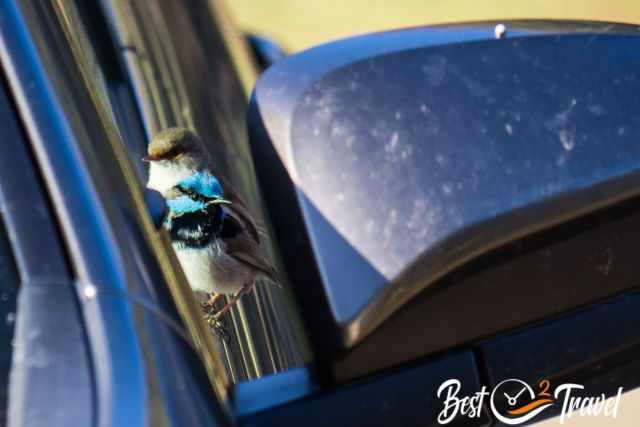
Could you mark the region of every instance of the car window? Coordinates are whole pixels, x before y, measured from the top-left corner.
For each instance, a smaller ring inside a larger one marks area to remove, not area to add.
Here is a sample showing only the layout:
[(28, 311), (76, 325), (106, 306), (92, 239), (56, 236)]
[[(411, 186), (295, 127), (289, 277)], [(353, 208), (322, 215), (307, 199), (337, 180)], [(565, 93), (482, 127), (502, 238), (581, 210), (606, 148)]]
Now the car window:
[(146, 153), (146, 138), (134, 102), (131, 92), (127, 85), (126, 80), (121, 74), (117, 56), (113, 55), (113, 50), (109, 43), (109, 39), (102, 37), (90, 37), (97, 32), (89, 32), (87, 26), (91, 25), (98, 26), (102, 24), (96, 14), (96, 7), (85, 2), (70, 2), (58, 0), (56, 10), (59, 15), (64, 30), (87, 84), (88, 89), (106, 126), (111, 138), (119, 140), (126, 146), (132, 165), (141, 184), (146, 183), (146, 171), (143, 164), (140, 160)]
[[(104, 268), (117, 268), (122, 275), (126, 289), (116, 295), (129, 302), (139, 323), (141, 345), (150, 346), (145, 327), (152, 323), (162, 323), (164, 328), (168, 328), (189, 347), (197, 352), (203, 364), (191, 366), (184, 376), (206, 378), (222, 404), (226, 404), (229, 381), (211, 338), (205, 331), (203, 321), (195, 322), (195, 301), (185, 303), (188, 287), (177, 270), (177, 260), (169, 256), (170, 246), (164, 233), (157, 233), (147, 212), (142, 190), (145, 175), (135, 171), (146, 146), (140, 121), (135, 110), (131, 115), (127, 115), (127, 103), (133, 102), (125, 82), (117, 72), (115, 60), (95, 54), (99, 51), (94, 44), (105, 42), (90, 38), (88, 33), (90, 18), (85, 18), (80, 7), (84, 2), (65, 1), (49, 3), (36, 3), (24, 8), (30, 17), (34, 17), (34, 31), (40, 31), (44, 21), (52, 37), (38, 40), (39, 53), (60, 109), (64, 114), (74, 148), (90, 181), (78, 184), (93, 187), (96, 201), (110, 227), (106, 231), (114, 244), (115, 265)], [(160, 387), (159, 376), (150, 375), (145, 377), (152, 392), (148, 393), (148, 399), (166, 398), (165, 389)], [(157, 359), (176, 349), (167, 348), (165, 353), (154, 346), (154, 352), (149, 351), (142, 353), (151, 367), (158, 367)], [(114, 97), (112, 89), (117, 86), (123, 88), (124, 98)], [(140, 137), (127, 138), (128, 127), (139, 131)], [(176, 363), (181, 360), (174, 357), (172, 361)]]
[[(229, 43), (218, 34), (219, 19), (215, 19), (210, 3), (203, 1), (181, 3), (156, 1), (134, 2), (115, 0), (103, 3), (108, 9), (107, 17), (114, 18), (109, 27), (114, 28), (115, 50), (120, 52), (146, 132), (150, 135), (168, 126), (185, 126), (196, 130), (204, 140), (214, 159), (216, 170), (233, 184), (262, 224), (267, 220), (260, 216), (262, 208), (246, 134), (245, 113), (249, 84), (241, 83), (239, 70), (232, 65), (227, 49)], [(253, 292), (243, 298), (227, 319), (231, 339), (230, 343), (219, 340), (229, 375), (234, 382), (258, 377), (301, 365), (308, 359), (304, 336), (289, 287), (285, 285), (281, 288), (270, 286), (257, 286)], [(275, 245), (270, 245), (270, 255), (277, 259)]]
[[(119, 34), (114, 41), (108, 36), (110, 29), (97, 9), (86, 2), (55, 0), (54, 8), (97, 111), (110, 139), (123, 147), (128, 159), (113, 165), (103, 164), (102, 173), (106, 173), (115, 193), (128, 191), (119, 171), (133, 170), (141, 188), (146, 184), (147, 172), (141, 158), (145, 153), (148, 136), (166, 127), (178, 125), (196, 129), (205, 139), (223, 174), (237, 185), (254, 211), (259, 211), (259, 196), (250, 158), (244, 120), (246, 94), (227, 58), (226, 48), (210, 27), (216, 23), (208, 15), (207, 2), (193, 2), (194, 7), (176, 8), (163, 2), (106, 2), (117, 7), (108, 15), (121, 14), (127, 17), (127, 35)], [(232, 381), (254, 378), (303, 364), (308, 358), (306, 344), (289, 289), (263, 286), (245, 297), (228, 318), (232, 342), (217, 339), (227, 372)], [(182, 43), (203, 43), (198, 37), (206, 39), (208, 52), (196, 48), (196, 58), (183, 57), (184, 52), (175, 48), (174, 36)], [(102, 163), (113, 157), (112, 150), (90, 140)], [(201, 19), (205, 34), (189, 27), (188, 19)], [(135, 216), (135, 206), (130, 206), (131, 216)], [(159, 31), (173, 24), (171, 31)], [(129, 202), (124, 198), (117, 202), (125, 205)], [(171, 15), (173, 20), (168, 20), (166, 14)], [(201, 76), (203, 80), (193, 84)]]
[[(157, 0), (138, 2), (115, 0), (107, 3), (117, 39), (128, 48), (123, 52), (137, 98), (153, 100), (140, 108), (150, 130), (156, 131), (168, 126), (186, 126), (194, 129), (202, 138), (213, 158), (216, 172), (231, 182), (247, 204), (251, 212), (268, 231), (269, 223), (261, 200), (262, 196), (256, 178), (247, 135), (246, 116), (247, 101), (256, 71), (250, 67), (250, 59), (238, 33), (232, 27), (219, 2), (198, 1), (186, 2), (168, 2)], [(260, 284), (241, 300), (227, 318), (232, 340), (223, 344), (229, 374), (235, 382), (262, 376), (304, 364), (309, 358), (308, 347), (291, 291), (291, 285), (284, 276), (282, 288)], [(278, 249), (273, 240), (265, 238), (267, 251), (277, 267), (279, 256)]]

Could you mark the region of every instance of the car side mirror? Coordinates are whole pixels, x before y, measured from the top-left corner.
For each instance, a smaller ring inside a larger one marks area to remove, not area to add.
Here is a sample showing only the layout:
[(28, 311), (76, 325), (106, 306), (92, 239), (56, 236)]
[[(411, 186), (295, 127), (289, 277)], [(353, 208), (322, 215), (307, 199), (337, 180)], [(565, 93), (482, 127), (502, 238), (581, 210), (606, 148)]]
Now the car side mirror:
[[(316, 354), (337, 381), (344, 381), (548, 319), (632, 288), (636, 284), (635, 237), (624, 230), (640, 221), (633, 208), (613, 208), (640, 193), (640, 38), (634, 26), (567, 22), (516, 22), (471, 24), (411, 29), (356, 37), (314, 48), (284, 59), (265, 72), (255, 87), (249, 113), (250, 131), (259, 177), (271, 187), (264, 195), (314, 342)], [(615, 263), (606, 255), (615, 252)]]

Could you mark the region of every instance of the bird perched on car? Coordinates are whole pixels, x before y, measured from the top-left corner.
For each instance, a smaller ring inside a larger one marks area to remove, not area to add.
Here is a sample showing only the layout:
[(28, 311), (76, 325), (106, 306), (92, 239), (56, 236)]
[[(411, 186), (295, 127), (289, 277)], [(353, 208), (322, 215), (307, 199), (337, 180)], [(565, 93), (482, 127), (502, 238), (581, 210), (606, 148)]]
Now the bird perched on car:
[[(167, 129), (154, 136), (148, 147), (148, 155), (142, 159), (150, 163), (148, 187), (161, 192), (167, 201), (169, 213), (163, 226), (169, 231), (175, 251), (192, 289), (209, 294), (210, 298), (203, 306), (211, 323), (217, 322), (241, 297), (252, 289), (258, 279), (262, 278), (277, 284), (276, 272), (265, 256), (261, 244), (260, 234), (255, 221), (244, 203), (231, 186), (214, 176), (212, 160), (203, 143), (194, 132), (185, 128), (176, 127)], [(212, 312), (216, 300), (223, 294), (232, 296), (226, 306), (216, 313)]]

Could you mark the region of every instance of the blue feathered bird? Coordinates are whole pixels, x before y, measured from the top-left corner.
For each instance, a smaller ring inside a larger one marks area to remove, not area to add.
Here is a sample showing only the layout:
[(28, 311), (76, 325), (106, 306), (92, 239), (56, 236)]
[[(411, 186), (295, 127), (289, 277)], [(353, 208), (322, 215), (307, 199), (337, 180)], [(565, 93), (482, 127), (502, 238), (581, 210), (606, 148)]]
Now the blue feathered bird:
[(148, 154), (143, 160), (150, 162), (148, 187), (161, 192), (167, 201), (169, 212), (164, 224), (171, 236), (174, 249), (193, 291), (206, 292), (212, 296), (205, 307), (211, 308), (221, 294), (232, 295), (231, 299), (225, 307), (210, 318), (216, 321), (236, 303), (240, 297), (250, 291), (258, 279), (262, 278), (277, 283), (276, 272), (265, 256), (261, 244), (261, 240), (256, 223), (243, 202), (227, 183), (224, 187), (212, 172), (212, 162), (201, 141), (195, 133), (185, 128), (169, 128), (156, 135), (148, 148)]

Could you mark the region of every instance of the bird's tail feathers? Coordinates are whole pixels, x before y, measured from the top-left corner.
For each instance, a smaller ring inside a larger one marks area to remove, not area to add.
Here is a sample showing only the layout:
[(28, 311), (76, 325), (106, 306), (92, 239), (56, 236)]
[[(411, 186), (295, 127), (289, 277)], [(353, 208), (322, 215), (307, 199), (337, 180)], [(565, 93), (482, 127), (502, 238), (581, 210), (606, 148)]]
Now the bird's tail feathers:
[(268, 272), (262, 271), (262, 276), (265, 280), (267, 282), (271, 284), (276, 286), (277, 288), (282, 289), (283, 287), (281, 283), (281, 279), (277, 271), (272, 266), (271, 271)]

